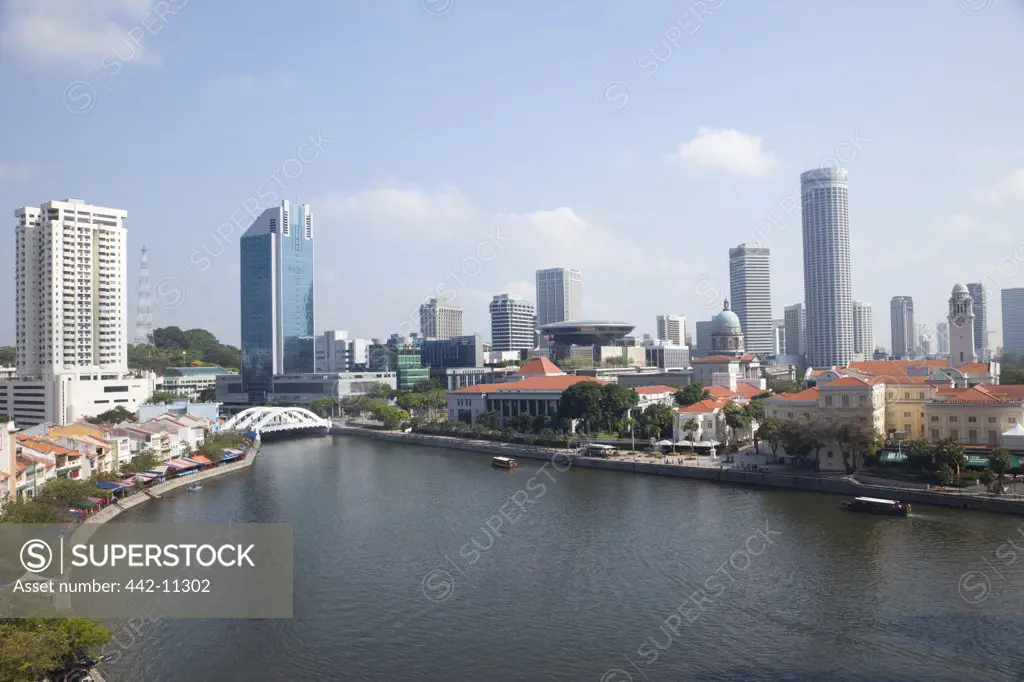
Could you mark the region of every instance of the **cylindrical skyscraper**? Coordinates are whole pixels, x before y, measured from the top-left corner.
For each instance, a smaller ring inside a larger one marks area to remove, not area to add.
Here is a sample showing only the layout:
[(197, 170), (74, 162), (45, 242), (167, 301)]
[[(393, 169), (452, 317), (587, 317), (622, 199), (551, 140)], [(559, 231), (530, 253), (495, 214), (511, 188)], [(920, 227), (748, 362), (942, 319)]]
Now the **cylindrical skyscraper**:
[(853, 357), (854, 349), (853, 336), (851, 270), (847, 172), (837, 168), (819, 168), (801, 174), (802, 223), (803, 233), (807, 361), (813, 368), (847, 364)]

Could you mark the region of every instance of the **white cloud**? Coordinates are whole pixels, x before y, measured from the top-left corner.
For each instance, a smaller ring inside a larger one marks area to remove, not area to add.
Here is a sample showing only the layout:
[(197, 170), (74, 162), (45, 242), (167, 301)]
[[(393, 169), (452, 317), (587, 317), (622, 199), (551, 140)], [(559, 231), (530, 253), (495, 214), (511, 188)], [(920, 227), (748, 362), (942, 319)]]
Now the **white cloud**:
[(355, 227), (366, 228), (372, 227), (384, 232), (400, 232), (410, 228), (432, 227), (447, 234), (466, 224), (475, 214), (473, 206), (455, 188), (447, 188), (439, 192), (426, 192), (418, 188), (401, 189), (387, 187), (370, 190), (366, 190), (354, 195), (336, 195), (319, 198), (312, 204), (318, 215), (344, 221)]
[(35, 172), (31, 167), (15, 164), (0, 162), (0, 181), (13, 181), (30, 179), (35, 176)]
[(983, 203), (995, 206), (1016, 201), (1024, 200), (1024, 168), (1018, 168), (999, 179), (991, 188), (975, 191), (975, 198)]
[(974, 233), (978, 229), (978, 224), (975, 218), (968, 214), (961, 212), (949, 217), (941, 222), (939, 226), (941, 231), (947, 234), (954, 235), (966, 235)]
[(0, 45), (36, 66), (47, 67), (71, 65), (92, 67), (108, 57), (117, 62), (158, 63), (159, 59), (151, 48), (156, 36), (183, 8), (188, 0), (167, 0), (154, 9), (157, 0), (6, 0), (6, 19), (0, 30)]
[(701, 126), (693, 139), (681, 144), (673, 155), (669, 157), (671, 161), (681, 164), (718, 168), (736, 174), (755, 177), (765, 175), (778, 165), (779, 160), (776, 154), (764, 148), (762, 138), (733, 129), (715, 129)]

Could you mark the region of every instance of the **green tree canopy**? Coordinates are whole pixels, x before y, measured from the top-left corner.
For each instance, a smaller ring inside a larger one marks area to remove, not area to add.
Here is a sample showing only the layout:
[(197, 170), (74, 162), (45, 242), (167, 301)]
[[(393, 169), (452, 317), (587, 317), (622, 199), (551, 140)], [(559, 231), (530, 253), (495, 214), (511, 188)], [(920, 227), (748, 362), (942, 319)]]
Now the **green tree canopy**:
[(992, 471), (998, 478), (998, 483), (1000, 491), (1002, 490), (1004, 477), (1005, 473), (1010, 469), (1012, 462), (1012, 456), (1008, 449), (998, 447), (991, 452), (989, 460), (989, 466)]
[(559, 402), (559, 416), (566, 419), (583, 420), (585, 431), (590, 432), (591, 424), (595, 422), (600, 423), (602, 415), (602, 393), (601, 384), (591, 381), (580, 381), (570, 387), (563, 392)]
[(600, 412), (609, 431), (613, 430), (616, 423), (627, 416), (627, 412), (638, 405), (639, 397), (634, 389), (614, 383), (601, 385)]
[(710, 395), (709, 391), (699, 382), (694, 384), (690, 384), (682, 388), (675, 393), (674, 397), (676, 404), (682, 407), (687, 407), (708, 398)]
[(16, 346), (0, 346), (0, 366), (12, 366), (16, 364)]
[(771, 448), (773, 455), (777, 454), (778, 448), (782, 440), (782, 435), (783, 423), (779, 420), (771, 417), (763, 419), (760, 424), (755, 435), (757, 439), (767, 442)]
[(333, 413), (334, 401), (328, 397), (322, 397), (312, 402), (310, 410), (322, 418), (330, 417)]
[(111, 633), (107, 628), (93, 621), (79, 618), (65, 619), (5, 619), (0, 619), (0, 679), (15, 682), (32, 682), (46, 678), (54, 679), (71, 663), (88, 654), (96, 656), (98, 648), (110, 641)]
[(640, 419), (641, 427), (647, 437), (662, 438), (671, 436), (674, 424), (675, 411), (670, 406), (660, 403), (656, 403), (648, 406), (643, 412)]
[(96, 497), (100, 495), (100, 490), (88, 481), (68, 478), (55, 478), (47, 481), (41, 496), (43, 502), (59, 507), (81, 507), (86, 502), (88, 497)]
[(128, 360), (130, 368), (148, 371), (163, 372), (166, 367), (201, 365), (215, 365), (227, 368), (236, 368), (240, 366), (241, 360), (239, 348), (233, 346), (222, 344), (208, 330), (198, 329), (182, 330), (177, 326), (154, 329), (151, 339), (153, 344), (128, 345)]

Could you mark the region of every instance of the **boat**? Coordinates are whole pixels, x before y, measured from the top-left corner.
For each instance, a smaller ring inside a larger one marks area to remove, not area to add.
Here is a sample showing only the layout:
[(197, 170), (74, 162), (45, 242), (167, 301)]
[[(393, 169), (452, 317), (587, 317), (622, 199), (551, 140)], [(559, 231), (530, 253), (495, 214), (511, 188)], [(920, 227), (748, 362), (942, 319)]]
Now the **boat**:
[(844, 508), (850, 511), (904, 517), (908, 516), (911, 510), (911, 506), (907, 503), (897, 501), (878, 498), (862, 497), (857, 497), (852, 500), (844, 503)]
[(505, 469), (513, 469), (518, 467), (518, 463), (514, 458), (497, 456), (492, 458), (492, 466)]
[(198, 491), (202, 489), (202, 485), (199, 483), (193, 483), (188, 487), (188, 491), (191, 492)]

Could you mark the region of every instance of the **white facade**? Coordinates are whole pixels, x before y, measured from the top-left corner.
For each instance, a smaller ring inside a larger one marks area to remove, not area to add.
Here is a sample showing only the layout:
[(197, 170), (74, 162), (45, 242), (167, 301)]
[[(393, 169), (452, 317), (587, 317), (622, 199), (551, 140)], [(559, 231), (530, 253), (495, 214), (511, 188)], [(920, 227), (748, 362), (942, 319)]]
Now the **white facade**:
[(872, 305), (861, 301), (853, 301), (853, 310), (854, 354), (858, 360), (872, 360), (874, 349), (873, 320)]
[(973, 301), (967, 287), (962, 284), (957, 284), (953, 289), (949, 302), (948, 322), (950, 351), (949, 356), (951, 367), (958, 367), (962, 365), (977, 362), (976, 351), (977, 345), (974, 337), (975, 325)]
[(936, 326), (937, 353), (941, 355), (949, 355), (949, 325), (945, 322), (938, 322)]
[(914, 321), (914, 306), (912, 296), (894, 296), (891, 300), (891, 351), (894, 358), (901, 359), (913, 357), (916, 348), (917, 332)]
[(432, 298), (420, 305), (420, 320), (421, 336), (425, 339), (448, 339), (463, 335), (463, 312), (462, 308), (451, 304), (444, 299)]
[(314, 342), (315, 372), (342, 373), (366, 369), (368, 361), (368, 350), (372, 342), (367, 339), (349, 338), (349, 332), (342, 330), (325, 332), (316, 336)]
[(786, 350), (785, 323), (785, 319), (774, 319), (772, 323), (773, 354), (777, 356), (785, 355)]
[(489, 305), (492, 347), (494, 351), (515, 351), (536, 348), (536, 311), (533, 304), (520, 298), (504, 293), (494, 296)]
[(1024, 288), (1001, 289), (1002, 324), (1003, 330), (1002, 354), (1009, 353), (1024, 354)]
[(553, 268), (536, 270), (536, 301), (537, 325), (541, 326), (558, 322), (579, 320), (581, 316), (581, 272), (575, 269)]
[(806, 349), (805, 331), (806, 323), (805, 309), (802, 303), (785, 306), (784, 313), (786, 349), (784, 354), (796, 357), (802, 356)]
[(733, 310), (739, 318), (748, 351), (765, 355), (773, 353), (772, 318), (770, 284), (770, 251), (767, 247), (742, 245), (729, 250), (730, 282), (731, 302)]
[(0, 409), (25, 427), (44, 422), (64, 424), (120, 406), (133, 411), (152, 394), (156, 378), (151, 374), (141, 378), (127, 376), (127, 281), (125, 211), (90, 205), (77, 198), (16, 209), (16, 258), (15, 295), (18, 378), (0, 382)]
[(823, 367), (847, 364), (853, 357), (852, 295), (847, 171), (835, 168), (819, 168), (801, 174), (801, 188), (805, 303), (807, 328), (805, 333), (806, 347), (803, 352), (812, 367)]
[(16, 331), (19, 375), (24, 376), (52, 376), (68, 372), (85, 374), (120, 372), (127, 369), (126, 264), (126, 231), (122, 223), (128, 215), (122, 210), (93, 206), (76, 199), (49, 201), (38, 207), (23, 207), (16, 210)]
[(679, 346), (687, 345), (686, 340), (686, 320), (685, 316), (670, 314), (657, 315), (656, 322), (656, 331), (657, 339), (663, 341)]

